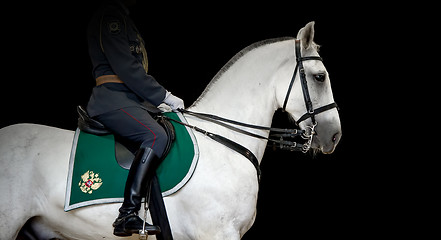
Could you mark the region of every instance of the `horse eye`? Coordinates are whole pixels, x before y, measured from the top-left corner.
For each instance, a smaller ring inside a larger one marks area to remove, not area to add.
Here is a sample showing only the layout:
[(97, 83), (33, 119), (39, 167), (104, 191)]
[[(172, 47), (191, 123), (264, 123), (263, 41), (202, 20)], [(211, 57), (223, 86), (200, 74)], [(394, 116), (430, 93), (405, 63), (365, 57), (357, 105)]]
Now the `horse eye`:
[(315, 74), (314, 77), (315, 80), (320, 82), (324, 82), (326, 78), (326, 75), (323, 73), (319, 74)]

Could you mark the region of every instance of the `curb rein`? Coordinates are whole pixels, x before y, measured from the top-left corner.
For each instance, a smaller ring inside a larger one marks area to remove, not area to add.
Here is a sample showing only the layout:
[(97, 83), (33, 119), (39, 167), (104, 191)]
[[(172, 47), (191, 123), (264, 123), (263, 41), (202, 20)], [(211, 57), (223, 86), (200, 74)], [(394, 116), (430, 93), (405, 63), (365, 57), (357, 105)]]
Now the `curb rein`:
[[(311, 118), (312, 122), (312, 126), (306, 126), (306, 130), (296, 129), (286, 129), (267, 127), (249, 124), (236, 121), (209, 114), (194, 112), (183, 109), (177, 109), (179, 112), (191, 115), (207, 121), (209, 121), (243, 134), (260, 139), (266, 140), (274, 144), (270, 147), (280, 148), (281, 150), (300, 151), (304, 153), (308, 152), (311, 147), (313, 136), (316, 134), (315, 129), (317, 123), (315, 119), (315, 115), (334, 108), (339, 109), (335, 102), (329, 104), (318, 108), (314, 110), (307, 86), (306, 76), (302, 61), (315, 60), (323, 61), (321, 57), (317, 56), (302, 57), (300, 49), (300, 40), (295, 39), (296, 65), (283, 105), (282, 111), (286, 112), (286, 107), (291, 90), (298, 71), (299, 73), (305, 104), (307, 109), (307, 113), (300, 117), (295, 123), (297, 126), (306, 119)], [(163, 115), (162, 117), (193, 129), (232, 149), (249, 159), (254, 166), (257, 172), (258, 180), (260, 182), (261, 171), (258, 160), (252, 152), (243, 146), (224, 137), (207, 131), (192, 125), (172, 119)], [(277, 132), (269, 135), (275, 137), (279, 139), (268, 138), (233, 126), (231, 124), (248, 128)], [(307, 141), (303, 144), (298, 143), (291, 140), (285, 140), (285, 138), (292, 139), (299, 136)]]

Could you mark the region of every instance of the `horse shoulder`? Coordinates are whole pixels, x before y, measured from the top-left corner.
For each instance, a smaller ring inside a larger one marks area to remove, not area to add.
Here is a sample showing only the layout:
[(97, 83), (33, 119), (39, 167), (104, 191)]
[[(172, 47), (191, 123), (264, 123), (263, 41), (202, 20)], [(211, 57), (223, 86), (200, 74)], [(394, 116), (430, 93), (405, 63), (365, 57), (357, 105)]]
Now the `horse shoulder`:
[[(186, 186), (174, 195), (170, 197), (165, 198), (174, 234), (181, 236), (185, 236), (191, 239), (208, 239), (206, 237), (211, 236), (211, 239), (235, 239), (245, 233), (251, 226), (254, 221), (257, 200), (258, 184), (255, 170), (252, 164), (246, 159), (239, 154), (212, 140), (202, 134), (197, 133), (196, 136), (199, 146), (200, 154), (198, 165), (192, 178), (186, 185)], [(189, 228), (184, 225), (178, 223), (185, 222), (192, 226), (200, 226), (197, 228)], [(179, 214), (184, 207), (190, 214)]]

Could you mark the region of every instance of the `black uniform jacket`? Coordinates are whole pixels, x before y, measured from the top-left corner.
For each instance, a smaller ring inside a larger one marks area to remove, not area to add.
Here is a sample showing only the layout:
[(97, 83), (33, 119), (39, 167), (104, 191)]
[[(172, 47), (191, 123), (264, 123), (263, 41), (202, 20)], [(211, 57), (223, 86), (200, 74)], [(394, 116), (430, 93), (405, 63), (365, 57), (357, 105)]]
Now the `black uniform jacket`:
[(143, 54), (141, 48), (141, 43), (144, 44), (137, 29), (132, 21), (128, 16), (129, 12), (125, 6), (117, 1), (109, 1), (99, 9), (90, 22), (88, 28), (88, 37), (89, 53), (93, 67), (93, 77), (97, 78), (104, 75), (117, 75), (125, 83), (105, 83), (94, 88), (87, 107), (87, 110), (90, 116), (96, 116), (111, 111), (126, 107), (150, 105), (158, 106), (164, 100), (166, 92), (165, 88), (158, 83), (153, 77), (147, 74), (143, 66)]

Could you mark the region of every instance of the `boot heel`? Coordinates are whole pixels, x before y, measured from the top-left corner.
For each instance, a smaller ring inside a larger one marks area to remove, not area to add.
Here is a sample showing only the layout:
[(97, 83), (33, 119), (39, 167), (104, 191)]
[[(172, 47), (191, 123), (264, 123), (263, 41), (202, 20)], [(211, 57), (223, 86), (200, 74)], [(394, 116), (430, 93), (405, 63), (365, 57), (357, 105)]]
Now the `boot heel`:
[(115, 228), (114, 226), (114, 230), (113, 234), (116, 236), (122, 236), (120, 237), (128, 236), (132, 236), (132, 233), (129, 233), (125, 232), (125, 231), (124, 227), (122, 227), (116, 226)]

